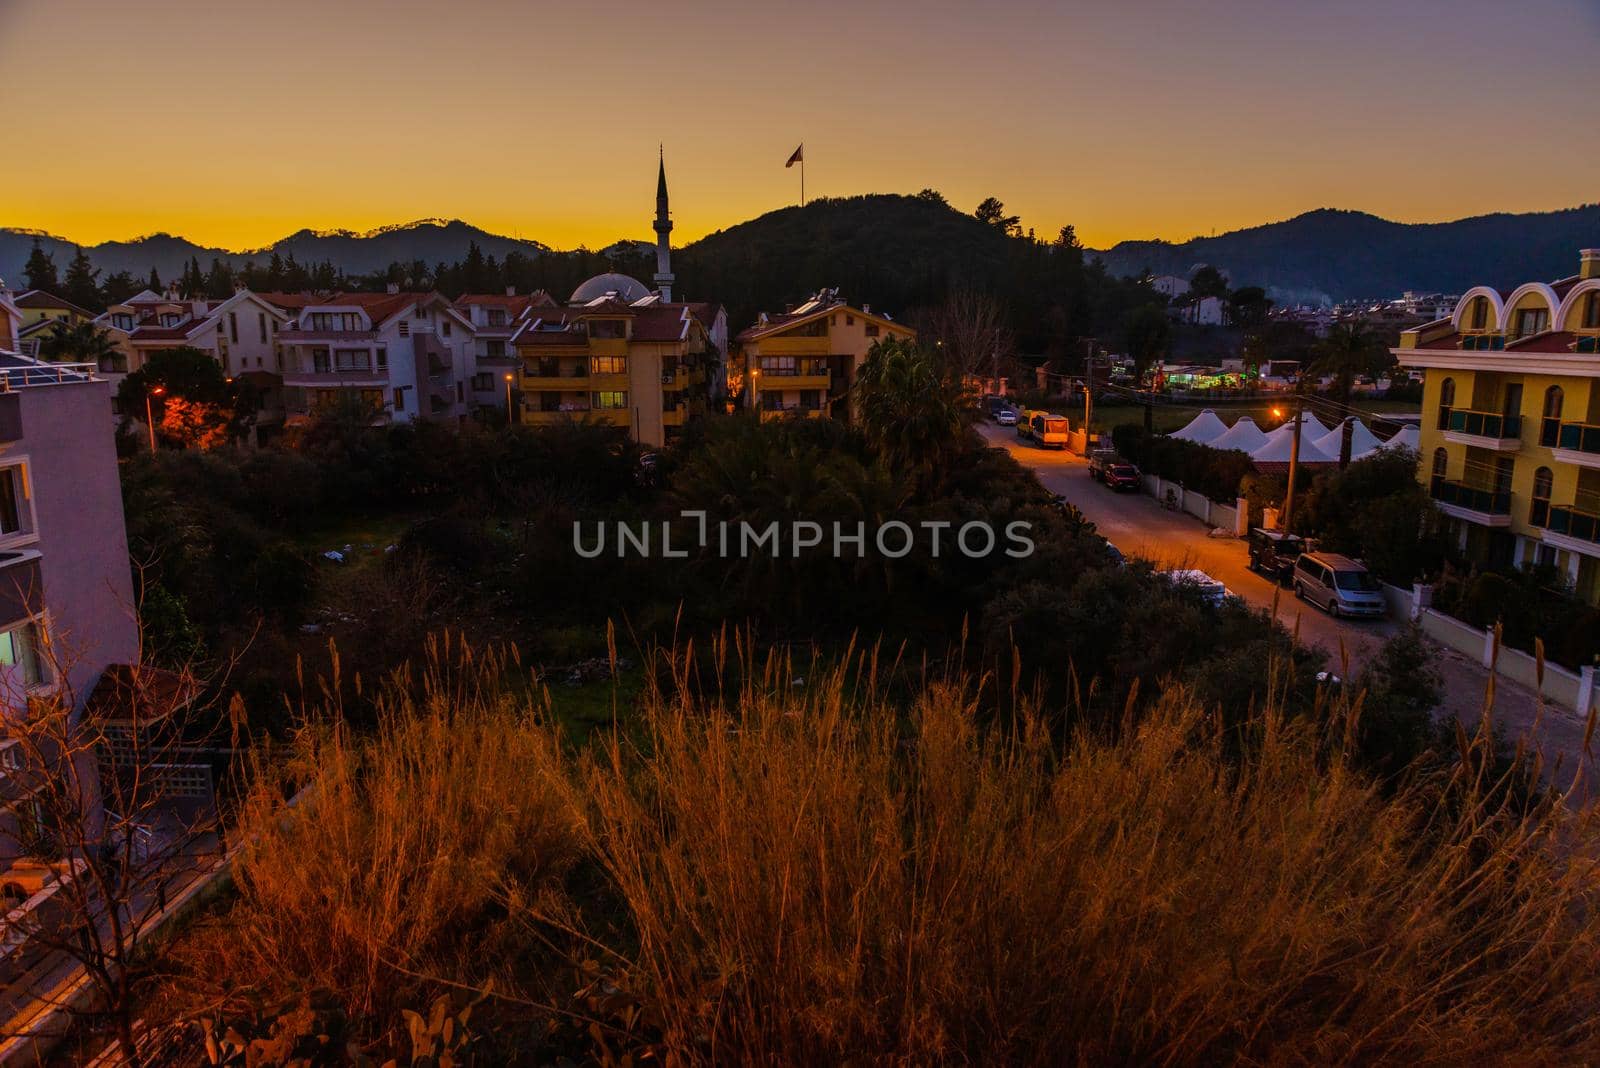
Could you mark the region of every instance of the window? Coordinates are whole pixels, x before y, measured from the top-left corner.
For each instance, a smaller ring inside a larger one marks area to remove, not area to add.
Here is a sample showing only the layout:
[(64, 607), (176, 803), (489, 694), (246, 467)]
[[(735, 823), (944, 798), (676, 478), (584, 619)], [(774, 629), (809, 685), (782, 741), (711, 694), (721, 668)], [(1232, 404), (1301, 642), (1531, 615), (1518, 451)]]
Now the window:
[(113, 326), (118, 329), (126, 331), (130, 331), (133, 327), (133, 315), (126, 313), (117, 313), (112, 316)]
[(606, 357), (590, 357), (590, 374), (627, 374), (627, 358), (620, 356), (610, 356)]
[(1445, 479), (1448, 462), (1448, 454), (1446, 448), (1440, 447), (1435, 450), (1433, 455), (1431, 472), (1432, 476), (1433, 491), (1436, 495), (1440, 485)]
[(822, 407), (822, 394), (820, 390), (801, 390), (800, 395), (800, 406), (803, 410), (812, 411), (820, 411)]
[(341, 372), (364, 371), (371, 371), (371, 355), (367, 350), (349, 349), (342, 349), (334, 351), (334, 370)]
[(0, 535), (8, 536), (23, 533), (28, 529), (28, 511), (26, 501), (25, 474), (21, 464), (0, 468)]
[(855, 322), (854, 315), (847, 314), (845, 318), (845, 326), (853, 326)]
[(268, 340), (268, 333), (267, 318), (264, 312), (258, 312), (259, 339), (261, 343), (265, 344)]
[(18, 678), (24, 685), (31, 687), (40, 685), (46, 679), (38, 653), (39, 641), (38, 625), (32, 621), (26, 621), (0, 633), (0, 668), (6, 676)]
[(1474, 298), (1471, 314), (1471, 330), (1486, 330), (1489, 308), (1489, 303), (1487, 297), (1479, 296)]
[(864, 331), (866, 337), (878, 337), (880, 333), (880, 328), (878, 324), (869, 323), (865, 325)]
[(410, 325), (408, 320), (401, 319), (398, 325), (398, 332), (399, 336), (404, 337), (410, 336)]
[(1564, 392), (1560, 386), (1552, 386), (1546, 389), (1540, 433), (1540, 445), (1548, 447), (1555, 446), (1559, 440), (1561, 418), (1564, 399)]
[(760, 369), (763, 374), (773, 376), (795, 376), (798, 372), (798, 362), (796, 357), (788, 356), (761, 356), (760, 361)]
[(495, 389), (494, 377), (491, 373), (485, 372), (472, 375), (472, 387), (475, 392), (487, 392)]
[(441, 332), (443, 337), (450, 337), (452, 334), (452, 324), (448, 318), (441, 320)]
[(1550, 501), (1553, 484), (1553, 473), (1549, 467), (1541, 467), (1536, 470), (1533, 483), (1529, 514), (1529, 524), (1536, 527), (1543, 527), (1547, 525), (1549, 517)]
[(359, 394), (361, 400), (364, 406), (380, 410), (384, 407), (382, 390), (376, 389), (362, 389)]
[(1583, 315), (1581, 320), (1583, 329), (1600, 329), (1600, 291), (1590, 291), (1585, 298)]
[(627, 391), (599, 391), (591, 394), (591, 407), (597, 410), (618, 410), (627, 408)]
[(237, 314), (234, 312), (230, 312), (228, 317), (229, 323), (229, 338), (232, 343), (238, 343), (238, 329)]
[(494, 340), (487, 340), (485, 343), (485, 356), (488, 358), (504, 358), (505, 354), (505, 341), (496, 339)]
[(375, 350), (376, 367), (381, 370), (387, 370), (388, 366), (387, 353), (386, 348), (380, 348)]
[(1455, 384), (1452, 378), (1445, 378), (1442, 382), (1440, 388), (1437, 428), (1443, 430), (1448, 429), (1451, 409), (1453, 408), (1455, 396)]
[(504, 327), (507, 323), (507, 313), (505, 309), (500, 308), (488, 309), (487, 317), (488, 325), (495, 327)]
[(403, 388), (395, 388), (393, 391), (393, 407), (396, 412), (403, 412), (405, 409), (404, 392)]
[(428, 310), (426, 306), (419, 304), (416, 309), (416, 318), (420, 321), (425, 321), (428, 317)]
[(457, 399), (458, 403), (464, 402), (465, 383), (459, 382), (456, 383), (457, 387)]
[(1548, 308), (1523, 308), (1518, 311), (1515, 320), (1515, 336), (1520, 337), (1527, 337), (1547, 330), (1549, 326), (1550, 314)]
[(626, 337), (626, 322), (618, 319), (599, 319), (588, 321), (589, 337), (599, 339), (621, 339)]

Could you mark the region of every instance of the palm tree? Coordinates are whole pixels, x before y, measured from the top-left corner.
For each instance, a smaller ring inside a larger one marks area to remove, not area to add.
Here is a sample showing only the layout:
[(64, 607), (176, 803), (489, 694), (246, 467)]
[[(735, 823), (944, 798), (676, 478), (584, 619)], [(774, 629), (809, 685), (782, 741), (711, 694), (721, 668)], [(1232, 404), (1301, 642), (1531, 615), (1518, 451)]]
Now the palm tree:
[(909, 340), (891, 339), (873, 345), (854, 385), (854, 402), (864, 434), (880, 459), (895, 473), (921, 480), (937, 479), (950, 455), (959, 449), (965, 430), (973, 415), (972, 399), (965, 394), (958, 376), (939, 356)]
[(1333, 376), (1337, 398), (1341, 405), (1348, 405), (1355, 378), (1360, 375), (1377, 375), (1392, 365), (1393, 361), (1380, 337), (1370, 331), (1364, 321), (1334, 324), (1329, 334), (1315, 349), (1316, 355), (1308, 369), (1312, 374)]
[(107, 332), (86, 320), (69, 327), (65, 321), (57, 321), (41, 344), (40, 351), (43, 358), (56, 362), (73, 362), (94, 363), (100, 370), (118, 372), (126, 370), (126, 357), (116, 346)]

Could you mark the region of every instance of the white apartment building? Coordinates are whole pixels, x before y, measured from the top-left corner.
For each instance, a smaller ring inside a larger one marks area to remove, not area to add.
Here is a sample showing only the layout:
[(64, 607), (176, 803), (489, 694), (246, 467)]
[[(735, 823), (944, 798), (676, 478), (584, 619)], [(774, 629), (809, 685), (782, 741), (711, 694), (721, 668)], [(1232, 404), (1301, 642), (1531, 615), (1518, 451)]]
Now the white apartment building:
[(461, 422), (480, 404), (472, 377), (479, 373), (475, 352), (475, 335), (472, 322), (438, 292), (343, 293), (310, 299), (278, 335), (284, 403), (289, 423), (300, 422), (320, 407), (330, 406), (352, 396), (365, 400), (392, 422), (408, 422), (420, 419)]
[(125, 302), (110, 307), (94, 321), (110, 335), (122, 358), (114, 361), (103, 361), (99, 372), (110, 381), (113, 397), (124, 374), (140, 369), (153, 353), (179, 347), (192, 347), (212, 355), (227, 377), (277, 374), (277, 332), (287, 320), (286, 312), (256, 294), (241, 289), (225, 300), (181, 299), (174, 294), (161, 295), (145, 290)]
[(454, 301), (454, 308), (471, 322), (474, 338), (473, 348), (474, 366), (468, 385), (471, 398), (478, 407), (491, 407), (505, 412), (507, 401), (507, 375), (514, 381), (521, 362), (510, 339), (528, 318), (532, 309), (559, 307), (559, 303), (542, 290), (529, 295), (518, 295), (512, 287), (503, 294), (465, 294)]

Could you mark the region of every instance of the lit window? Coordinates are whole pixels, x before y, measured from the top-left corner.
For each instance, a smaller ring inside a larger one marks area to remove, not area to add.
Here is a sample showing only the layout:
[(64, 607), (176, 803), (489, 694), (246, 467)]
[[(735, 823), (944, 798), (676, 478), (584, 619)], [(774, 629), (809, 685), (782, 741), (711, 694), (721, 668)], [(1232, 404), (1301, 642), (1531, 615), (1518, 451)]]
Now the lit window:
[(38, 627), (33, 621), (27, 621), (0, 632), (0, 669), (4, 669), (6, 675), (15, 677), (28, 686), (39, 686), (45, 678), (38, 654)]
[(607, 409), (612, 410), (625, 409), (627, 405), (627, 391), (599, 391), (591, 394), (591, 406), (595, 409)]

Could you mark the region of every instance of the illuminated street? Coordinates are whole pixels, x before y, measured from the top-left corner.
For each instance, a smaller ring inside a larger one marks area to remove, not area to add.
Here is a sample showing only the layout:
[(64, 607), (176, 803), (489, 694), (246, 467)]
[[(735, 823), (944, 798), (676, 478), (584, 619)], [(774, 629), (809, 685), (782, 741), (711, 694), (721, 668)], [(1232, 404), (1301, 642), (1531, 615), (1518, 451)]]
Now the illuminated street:
[[(1045, 488), (1068, 499), (1126, 556), (1141, 557), (1167, 568), (1195, 568), (1206, 572), (1254, 607), (1270, 611), (1277, 597), (1277, 621), (1328, 652), (1332, 670), (1339, 672), (1340, 655), (1347, 655), (1357, 674), (1360, 662), (1402, 625), (1394, 620), (1340, 620), (1296, 600), (1287, 589), (1278, 590), (1266, 579), (1249, 570), (1246, 543), (1241, 539), (1208, 537), (1205, 525), (1186, 513), (1169, 510), (1145, 493), (1117, 493), (1089, 479), (1086, 460), (1069, 452), (1038, 449), (1018, 440), (1013, 430), (982, 422), (978, 429), (991, 444), (1007, 448), (1018, 461), (1033, 470)], [(1583, 743), (1584, 724), (1571, 712), (1546, 705), (1542, 711), (1532, 691), (1502, 677), (1496, 681), (1495, 713), (1508, 737), (1526, 737), (1534, 725), (1550, 766), (1559, 758), (1563, 768), (1572, 768)], [(1440, 709), (1472, 724), (1480, 717), (1488, 674), (1478, 663), (1439, 647), (1436, 660), (1446, 691)]]

